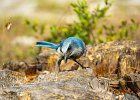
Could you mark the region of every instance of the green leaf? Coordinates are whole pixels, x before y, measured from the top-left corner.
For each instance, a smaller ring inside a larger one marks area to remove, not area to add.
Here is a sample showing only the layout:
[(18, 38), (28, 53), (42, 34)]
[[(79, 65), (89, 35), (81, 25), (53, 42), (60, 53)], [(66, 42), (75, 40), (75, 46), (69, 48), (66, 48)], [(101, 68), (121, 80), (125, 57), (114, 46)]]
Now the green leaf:
[(108, 5), (108, 0), (104, 0), (105, 4)]
[(127, 21), (123, 21), (121, 22), (122, 26), (126, 26), (127, 25)]
[(25, 22), (28, 26), (29, 25), (31, 24), (29, 20), (25, 20)]

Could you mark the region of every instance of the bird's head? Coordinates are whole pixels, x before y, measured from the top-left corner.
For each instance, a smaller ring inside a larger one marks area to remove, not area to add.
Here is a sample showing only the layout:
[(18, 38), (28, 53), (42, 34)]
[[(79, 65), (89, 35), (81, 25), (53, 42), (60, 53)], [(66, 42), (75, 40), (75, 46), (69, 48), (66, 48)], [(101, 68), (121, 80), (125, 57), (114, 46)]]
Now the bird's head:
[(68, 59), (77, 59), (84, 54), (84, 52), (82, 48), (78, 47), (78, 48), (73, 46), (69, 46), (69, 47), (65, 53), (64, 55), (64, 59), (65, 63), (66, 63)]
[(72, 51), (72, 46), (70, 45), (69, 44), (65, 50), (63, 50), (64, 56), (64, 60), (66, 64), (67, 62), (67, 61), (70, 57), (71, 54), (73, 50)]
[(64, 58), (64, 60), (66, 63), (68, 59), (77, 59), (83, 55), (85, 51), (86, 48), (84, 42), (80, 39), (72, 37), (67, 39), (61, 42), (63, 43), (60, 43), (60, 47)]

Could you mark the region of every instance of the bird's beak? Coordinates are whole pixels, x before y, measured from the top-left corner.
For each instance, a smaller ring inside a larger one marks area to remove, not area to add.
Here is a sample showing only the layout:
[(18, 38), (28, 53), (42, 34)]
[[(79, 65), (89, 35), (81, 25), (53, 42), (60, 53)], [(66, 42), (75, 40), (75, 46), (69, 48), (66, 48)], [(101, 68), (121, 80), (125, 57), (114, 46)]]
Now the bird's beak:
[(86, 57), (87, 50), (85, 48), (83, 56)]
[(64, 56), (64, 60), (66, 64), (67, 63), (67, 59), (68, 60), (66, 56)]

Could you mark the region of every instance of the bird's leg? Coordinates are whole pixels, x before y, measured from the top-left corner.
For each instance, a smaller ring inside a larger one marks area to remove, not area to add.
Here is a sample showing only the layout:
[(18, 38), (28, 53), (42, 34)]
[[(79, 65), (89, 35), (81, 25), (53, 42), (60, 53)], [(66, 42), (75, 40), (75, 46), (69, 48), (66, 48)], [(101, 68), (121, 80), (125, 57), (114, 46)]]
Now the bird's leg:
[(59, 71), (60, 73), (60, 67), (61, 61), (65, 58), (62, 56), (60, 56), (57, 62), (58, 73)]
[(85, 67), (75, 59), (72, 60), (74, 61), (82, 67), (82, 69), (85, 69)]

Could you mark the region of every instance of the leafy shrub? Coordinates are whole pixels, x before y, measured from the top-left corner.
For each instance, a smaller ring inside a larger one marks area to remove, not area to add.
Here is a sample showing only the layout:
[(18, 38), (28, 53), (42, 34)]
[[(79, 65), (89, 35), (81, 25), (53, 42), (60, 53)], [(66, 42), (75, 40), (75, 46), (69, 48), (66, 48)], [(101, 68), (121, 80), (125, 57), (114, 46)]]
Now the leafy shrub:
[(39, 23), (39, 21), (38, 20), (34, 20), (30, 21), (29, 20), (25, 20), (26, 25), (35, 32), (37, 32), (41, 35), (44, 34), (45, 26), (45, 24), (43, 23)]
[[(82, 39), (86, 44), (90, 43), (91, 44), (100, 43), (114, 40), (131, 39), (133, 39), (133, 33), (138, 30), (139, 26), (138, 22), (137, 24), (133, 19), (130, 19), (130, 21), (122, 21), (119, 26), (109, 25), (103, 24), (101, 21), (107, 17), (106, 14), (112, 4), (112, 1), (106, 0), (104, 0), (105, 5), (104, 7), (100, 7), (100, 5), (97, 5), (95, 9), (91, 12), (87, 9), (89, 8), (87, 3), (86, 0), (80, 0), (76, 3), (71, 3), (71, 5), (74, 11), (77, 15), (79, 20), (78, 21), (71, 24), (69, 24), (59, 27), (61, 26), (53, 26), (50, 28), (51, 32), (51, 36), (45, 40), (49, 41), (56, 42), (56, 43), (61, 41), (63, 39), (72, 36), (78, 37)], [(26, 23), (36, 32), (40, 33), (40, 35), (44, 34), (45, 25), (43, 24), (39, 24), (41, 25), (28, 21), (27, 19)]]
[(110, 41), (114, 40), (131, 39), (133, 38), (131, 33), (132, 33), (138, 29), (139, 25), (140, 24), (136, 23), (132, 18), (130, 21), (131, 22), (123, 21), (119, 26), (107, 25), (99, 25), (99, 23), (101, 24), (100, 20), (106, 17), (106, 14), (110, 7), (111, 7), (112, 4), (113, 3), (108, 0), (104, 0), (105, 5), (106, 6), (101, 8), (99, 4), (92, 13), (88, 9), (88, 5), (86, 1), (87, 0), (82, 0), (84, 1), (78, 1), (77, 3), (73, 3), (70, 5), (74, 8), (73, 9), (77, 15), (79, 19), (79, 21), (72, 24), (59, 27), (57, 26), (52, 26), (51, 29), (51, 36), (48, 40), (47, 38), (48, 41), (58, 42), (65, 38), (72, 36), (78, 37), (83, 39), (85, 43), (89, 43), (93, 44), (94, 43), (98, 43)]

